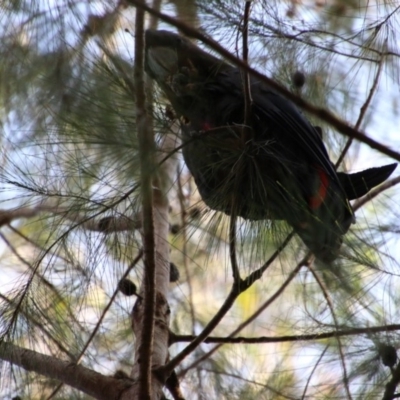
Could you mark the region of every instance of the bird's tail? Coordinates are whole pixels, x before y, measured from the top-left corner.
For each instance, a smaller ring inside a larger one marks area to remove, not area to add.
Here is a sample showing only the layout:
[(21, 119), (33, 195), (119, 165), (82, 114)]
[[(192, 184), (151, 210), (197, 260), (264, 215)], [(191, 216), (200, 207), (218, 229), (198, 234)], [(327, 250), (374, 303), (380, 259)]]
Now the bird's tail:
[(385, 181), (397, 167), (396, 163), (378, 167), (372, 168), (356, 173), (351, 174), (347, 174), (342, 172), (338, 172), (337, 174), (342, 187), (346, 195), (349, 200), (353, 200), (358, 198), (366, 194), (369, 190)]

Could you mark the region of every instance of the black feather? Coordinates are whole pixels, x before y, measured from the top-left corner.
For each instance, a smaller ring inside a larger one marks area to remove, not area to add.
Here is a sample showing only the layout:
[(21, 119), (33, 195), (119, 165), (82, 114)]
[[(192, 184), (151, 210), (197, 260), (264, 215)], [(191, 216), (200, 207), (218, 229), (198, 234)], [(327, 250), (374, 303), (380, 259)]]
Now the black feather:
[(369, 190), (385, 181), (392, 173), (396, 169), (397, 165), (396, 163), (392, 164), (379, 167), (371, 168), (357, 173), (349, 174), (341, 172), (338, 173), (339, 180), (349, 200), (356, 199), (367, 194)]

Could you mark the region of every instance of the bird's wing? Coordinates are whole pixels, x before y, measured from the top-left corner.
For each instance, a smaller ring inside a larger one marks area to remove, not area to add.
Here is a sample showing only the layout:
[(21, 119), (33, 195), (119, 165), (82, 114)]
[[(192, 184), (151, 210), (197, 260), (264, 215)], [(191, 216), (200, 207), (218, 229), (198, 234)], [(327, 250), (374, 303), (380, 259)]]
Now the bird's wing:
[(267, 88), (258, 86), (258, 88), (253, 96), (254, 106), (256, 114), (263, 115), (274, 127), (276, 138), (282, 146), (285, 153), (293, 157), (316, 167), (322, 170), (341, 187), (336, 172), (331, 162), (325, 146), (320, 136), (316, 130), (305, 118), (293, 104), (280, 95)]

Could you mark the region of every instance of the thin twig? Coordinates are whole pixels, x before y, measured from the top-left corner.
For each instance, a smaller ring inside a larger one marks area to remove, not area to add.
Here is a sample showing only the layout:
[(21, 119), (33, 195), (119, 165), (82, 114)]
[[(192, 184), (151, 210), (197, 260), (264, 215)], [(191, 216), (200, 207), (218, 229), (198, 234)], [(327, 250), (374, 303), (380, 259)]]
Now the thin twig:
[(245, 280), (246, 284), (249, 285), (255, 281), (261, 278), (261, 277), (266, 270), (271, 264), (271, 258), (272, 260), (276, 259), (288, 244), (295, 234), (294, 230), (288, 234), (288, 235), (275, 251), (274, 253), (266, 263), (256, 270), (251, 273)]
[[(365, 116), (367, 110), (369, 106), (376, 91), (379, 80), (381, 74), (384, 58), (385, 57), (381, 57), (376, 75), (368, 96), (360, 110), (358, 118), (354, 128), (358, 131)], [(340, 165), (349, 149), (352, 144), (354, 139), (351, 136), (347, 141), (347, 142), (340, 155), (335, 165), (336, 169)]]
[(354, 202), (353, 207), (354, 211), (360, 208), (368, 202), (383, 192), (395, 186), (400, 183), (400, 176), (397, 177), (389, 180), (385, 182), (378, 187), (372, 190), (367, 194), (363, 197)]
[[(311, 264), (307, 266), (309, 270), (318, 284), (327, 303), (334, 321), (334, 322), (336, 328), (337, 330), (339, 326), (338, 322), (332, 301), (330, 297), (327, 289), (324, 283), (320, 278)], [(343, 349), (340, 338), (338, 337), (335, 339), (337, 340), (340, 359), (341, 361), (343, 376), (343, 381), (348, 399), (351, 400), (352, 398), (350, 391), (349, 386), (347, 371)]]
[[(236, 254), (236, 225), (237, 219), (236, 215), (232, 215), (230, 219), (229, 232), (229, 250), (231, 265), (232, 273), (234, 281), (234, 284), (240, 285), (241, 280)], [(232, 209), (235, 210), (235, 205), (232, 201)]]
[[(242, 131), (242, 139), (246, 142), (251, 138), (252, 134), (252, 130), (248, 128), (250, 125), (251, 114), (252, 100), (250, 82), (250, 78), (249, 74), (247, 70), (242, 69), (241, 71), (243, 84), (244, 102), (244, 127)], [(250, 11), (251, 4), (251, 0), (247, 0), (245, 3), (244, 18), (243, 16), (242, 37), (243, 60), (246, 65), (248, 65), (248, 30)]]
[[(367, 335), (384, 332), (391, 332), (400, 331), (400, 324), (391, 324), (389, 325), (385, 325), (373, 327), (355, 328), (340, 330), (336, 330), (323, 333), (290, 335), (271, 337), (272, 336), (249, 337), (238, 336), (234, 337), (220, 337), (210, 336), (205, 339), (204, 343), (242, 344), (283, 343), (325, 340), (330, 338), (350, 336)], [(182, 342), (190, 342), (196, 337), (192, 335), (177, 335), (171, 332), (171, 339), (170, 344)]]
[(305, 399), (309, 384), (316, 370), (329, 347), (329, 345), (328, 343), (323, 351), (319, 357), (312, 370), (306, 382), (301, 399), (302, 400), (304, 400)]

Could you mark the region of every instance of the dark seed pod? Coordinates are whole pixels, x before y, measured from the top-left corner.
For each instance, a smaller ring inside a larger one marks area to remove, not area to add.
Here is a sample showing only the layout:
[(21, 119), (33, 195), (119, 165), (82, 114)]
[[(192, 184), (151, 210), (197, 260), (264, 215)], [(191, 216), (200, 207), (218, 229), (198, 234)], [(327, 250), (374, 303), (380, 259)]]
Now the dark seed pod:
[(106, 232), (110, 230), (112, 224), (115, 219), (114, 217), (103, 217), (98, 223), (98, 230), (101, 232)]
[(137, 289), (135, 284), (130, 280), (125, 278), (125, 279), (120, 280), (118, 284), (118, 290), (123, 294), (126, 296), (131, 296), (136, 294)]
[(171, 106), (167, 105), (165, 108), (165, 115), (168, 119), (172, 121), (176, 119), (176, 116)]
[(395, 348), (391, 345), (381, 344), (379, 347), (378, 351), (383, 365), (384, 365), (391, 368), (395, 366), (397, 362), (397, 352)]
[(130, 379), (129, 375), (125, 372), (121, 370), (117, 370), (114, 374), (113, 377), (117, 379)]
[(175, 235), (178, 234), (181, 228), (179, 224), (174, 224), (170, 226), (170, 232)]
[(296, 88), (300, 88), (304, 86), (305, 82), (305, 75), (301, 71), (297, 71), (293, 74), (292, 79), (293, 84)]
[(190, 218), (193, 219), (197, 219), (201, 216), (201, 212), (200, 208), (196, 207), (194, 207), (190, 209), (189, 214)]
[(178, 269), (175, 264), (171, 262), (170, 265), (170, 282), (175, 282), (179, 280), (180, 276), (179, 270)]

